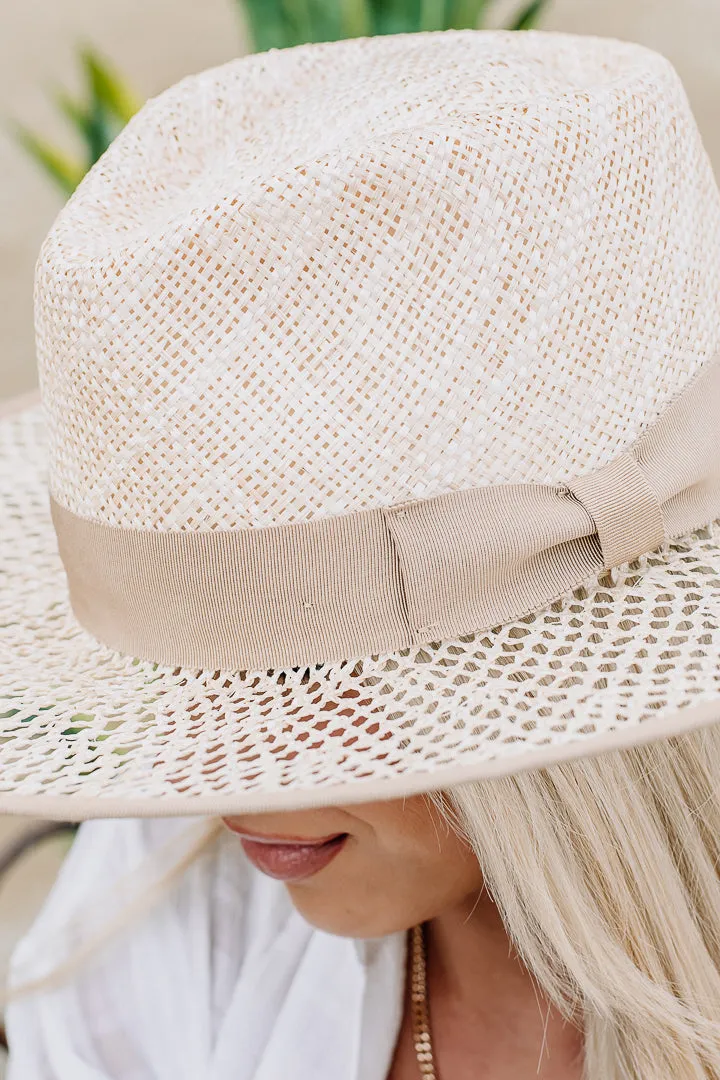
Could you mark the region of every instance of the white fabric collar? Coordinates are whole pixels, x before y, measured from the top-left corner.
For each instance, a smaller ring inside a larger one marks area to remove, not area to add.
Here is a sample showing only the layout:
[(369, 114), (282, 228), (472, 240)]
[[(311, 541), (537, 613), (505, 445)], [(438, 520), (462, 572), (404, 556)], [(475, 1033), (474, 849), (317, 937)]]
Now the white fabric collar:
[[(17, 999), (6, 1012), (12, 1049), (8, 1080), (279, 1080), (386, 1080), (402, 1020), (407, 935), (400, 933), (376, 940), (353, 941), (312, 929), (294, 909), (283, 886), (250, 869), (233, 837), (212, 853), (195, 863), (148, 917), (130, 926), (79, 976), (56, 990)], [(14, 980), (21, 982), (62, 938), (69, 920), (103, 910), (125, 876), (150, 862), (162, 863), (162, 849), (179, 828), (176, 822), (128, 820), (91, 821), (83, 826), (40, 918), (18, 948), (13, 961)]]

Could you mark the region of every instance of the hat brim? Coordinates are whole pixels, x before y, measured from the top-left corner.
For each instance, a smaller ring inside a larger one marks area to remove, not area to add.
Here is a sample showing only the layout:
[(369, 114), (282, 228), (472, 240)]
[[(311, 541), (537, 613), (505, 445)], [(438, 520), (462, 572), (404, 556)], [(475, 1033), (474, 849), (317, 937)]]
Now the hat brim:
[(18, 412), (0, 421), (0, 812), (63, 818), (223, 814), (345, 804), (405, 796), (601, 753), (673, 735), (720, 720), (720, 528), (717, 523), (588, 582), (514, 622), (427, 645), (305, 669), (231, 672), (173, 668), (122, 655), (99, 643), (78, 624), (70, 608), (49, 507), (42, 408), (29, 397)]

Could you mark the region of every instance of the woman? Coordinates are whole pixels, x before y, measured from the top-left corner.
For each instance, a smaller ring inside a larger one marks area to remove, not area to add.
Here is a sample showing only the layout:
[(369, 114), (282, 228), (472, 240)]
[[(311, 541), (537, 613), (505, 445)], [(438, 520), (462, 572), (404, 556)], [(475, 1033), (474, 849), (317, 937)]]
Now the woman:
[[(14, 957), (11, 1080), (317, 1080), (524, 1080), (708, 1080), (720, 1077), (720, 734), (720, 257), (720, 198), (683, 91), (668, 61), (632, 44), (560, 35), (461, 32), (362, 40), (260, 54), (187, 79), (144, 106), (60, 214), (37, 263), (36, 317), (43, 409), (26, 409), (3, 424), (5, 521), (0, 619), (4, 640), (0, 810), (110, 820), (85, 823), (45, 909)], [(51, 518), (45, 506), (43, 427), (48, 426)]]

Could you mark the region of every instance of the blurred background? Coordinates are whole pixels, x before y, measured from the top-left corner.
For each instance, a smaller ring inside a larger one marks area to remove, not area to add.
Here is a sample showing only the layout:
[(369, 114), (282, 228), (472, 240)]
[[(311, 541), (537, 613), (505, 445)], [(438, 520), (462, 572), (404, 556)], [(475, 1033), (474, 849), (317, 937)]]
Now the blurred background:
[[(83, 174), (140, 104), (187, 74), (222, 63), (248, 51), (357, 34), (443, 28), (449, 25), (547, 29), (616, 37), (640, 42), (664, 53), (680, 72), (717, 173), (720, 161), (720, 0), (0, 0), (0, 401), (32, 390), (36, 385), (32, 316), (32, 278), (37, 251), (58, 210)], [(42, 823), (0, 818), (0, 972), (4, 970), (12, 944), (31, 921), (50, 885), (73, 835), (66, 830), (48, 835)]]

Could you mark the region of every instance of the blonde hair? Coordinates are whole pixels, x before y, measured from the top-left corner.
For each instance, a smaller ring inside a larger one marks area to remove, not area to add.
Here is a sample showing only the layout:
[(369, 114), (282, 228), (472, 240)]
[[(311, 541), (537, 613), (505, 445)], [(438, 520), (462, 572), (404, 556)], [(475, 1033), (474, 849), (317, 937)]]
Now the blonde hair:
[[(512, 943), (546, 999), (585, 1031), (585, 1080), (720, 1080), (720, 725), (670, 739), (509, 777), (470, 784), (429, 796), (472, 845)], [(218, 822), (208, 821), (196, 832), (189, 846), (150, 889), (140, 889), (115, 919), (53, 971), (12, 990), (11, 998), (63, 982), (107, 939), (148, 909), (218, 837)]]
[(585, 1080), (720, 1080), (720, 725), (667, 740), (497, 780), (465, 785), (447, 793), (451, 817), (475, 849), (486, 882), (520, 958), (550, 1002), (585, 1029)]

